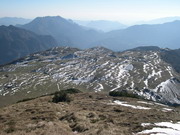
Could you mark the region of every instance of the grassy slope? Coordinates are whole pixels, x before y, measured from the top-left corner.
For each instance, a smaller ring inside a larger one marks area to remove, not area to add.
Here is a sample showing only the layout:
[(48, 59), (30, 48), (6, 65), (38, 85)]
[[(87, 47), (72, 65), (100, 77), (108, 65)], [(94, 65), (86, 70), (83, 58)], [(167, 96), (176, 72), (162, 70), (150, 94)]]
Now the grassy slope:
[[(69, 103), (63, 102), (57, 103), (52, 103), (52, 96), (47, 96), (38, 98), (25, 102), (23, 102), (6, 107), (0, 109), (0, 130), (0, 134), (5, 135), (8, 133), (12, 135), (42, 135), (40, 134), (47, 135), (51, 134), (54, 135), (72, 135), (76, 133), (78, 135), (128, 135), (144, 130), (144, 127), (141, 126), (141, 123), (150, 123), (166, 121), (171, 121), (175, 122), (180, 121), (179, 114), (180, 116), (180, 108), (170, 108), (174, 110), (170, 112), (163, 112), (162, 109), (165, 106), (156, 105), (142, 104), (138, 103), (139, 99), (120, 97), (116, 97), (116, 98), (108, 96), (106, 93), (79, 93), (70, 95), (72, 101)], [(134, 105), (138, 105), (151, 108), (150, 110), (143, 110), (133, 109), (128, 107), (124, 107), (119, 105), (113, 105), (109, 104), (114, 100), (126, 101), (130, 104)], [(168, 114), (171, 113), (171, 115)]]

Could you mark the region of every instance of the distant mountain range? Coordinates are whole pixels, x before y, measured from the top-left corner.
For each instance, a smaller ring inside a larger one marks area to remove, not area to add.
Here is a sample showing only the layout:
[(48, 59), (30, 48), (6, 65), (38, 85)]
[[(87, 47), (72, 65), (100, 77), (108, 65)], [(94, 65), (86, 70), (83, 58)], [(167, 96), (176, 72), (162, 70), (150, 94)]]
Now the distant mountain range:
[[(2, 31), (1, 32), (1, 40), (2, 44), (0, 45), (3, 51), (5, 47), (8, 51), (8, 57), (2, 52), (0, 57), (5, 57), (3, 62), (2, 59), (0, 64), (10, 62), (10, 61), (30, 53), (41, 51), (48, 48), (55, 46), (67, 46), (76, 47), (82, 49), (88, 48), (96, 46), (103, 46), (110, 49), (117, 51), (122, 51), (128, 49), (134, 48), (138, 46), (158, 46), (162, 48), (170, 48), (175, 49), (179, 48), (180, 40), (180, 21), (176, 21), (162, 24), (146, 25), (137, 25), (129, 27), (125, 29), (116, 30), (108, 32), (102, 32), (90, 29), (79, 25), (70, 20), (65, 19), (59, 16), (52, 17), (48, 16), (49, 17), (39, 17), (35, 19), (29, 23), (24, 25), (18, 25), (21, 29), (16, 28), (12, 26), (8, 27), (1, 26)], [(11, 29), (10, 32), (14, 31), (16, 33), (8, 36), (9, 32), (4, 32), (5, 29)], [(30, 41), (26, 36), (30, 34), (26, 34), (30, 32), (34, 39)], [(14, 50), (11, 53), (12, 50), (9, 44), (12, 44)], [(22, 49), (26, 46), (29, 46), (29, 49)], [(17, 45), (20, 47), (14, 47), (13, 43)], [(14, 51), (19, 53), (17, 55), (14, 55)], [(22, 28), (27, 29), (22, 31)], [(11, 36), (11, 39), (6, 37)], [(18, 29), (18, 35), (16, 32)], [(23, 31), (26, 31), (25, 35)], [(32, 49), (34, 51), (28, 51)], [(33, 40), (37, 41), (35, 41), (32, 43)], [(9, 49), (6, 47), (9, 46)], [(16, 48), (20, 48), (20, 50)], [(19, 52), (21, 50), (21, 54)], [(45, 36), (38, 36), (43, 35)]]
[(3, 25), (7, 26), (12, 25), (16, 25), (21, 24), (22, 25), (30, 22), (32, 20), (30, 19), (21, 18), (13, 17), (2, 17), (4, 18), (0, 18), (0, 26)]
[(12, 26), (7, 26), (9, 27), (4, 26), (0, 26), (0, 64), (5, 64), (14, 60), (32, 53), (45, 50), (53, 47), (58, 45), (54, 38), (50, 36), (44, 36), (38, 35), (32, 32), (22, 29)]
[(124, 50), (133, 48), (139, 46), (158, 46), (162, 48), (167, 48), (167, 47), (175, 49), (175, 48), (179, 48), (180, 38), (180, 21), (176, 21), (163, 24), (149, 25), (137, 25), (129, 27), (125, 29), (117, 30), (105, 33), (101, 32), (95, 30), (87, 29), (77, 24), (70, 20), (67, 20), (61, 17), (57, 16), (58, 17), (39, 17), (27, 24), (20, 26), (23, 28), (34, 32), (37, 34), (46, 35), (50, 35), (54, 37), (59, 43), (60, 45), (71, 46), (81, 48), (87, 48), (95, 46), (102, 46), (115, 50)]
[(118, 22), (114, 21), (101, 20), (93, 21), (86, 21), (74, 20), (74, 22), (80, 25), (84, 26), (88, 28), (92, 28), (93, 29), (102, 31), (107, 32), (114, 30), (127, 28), (127, 26)]

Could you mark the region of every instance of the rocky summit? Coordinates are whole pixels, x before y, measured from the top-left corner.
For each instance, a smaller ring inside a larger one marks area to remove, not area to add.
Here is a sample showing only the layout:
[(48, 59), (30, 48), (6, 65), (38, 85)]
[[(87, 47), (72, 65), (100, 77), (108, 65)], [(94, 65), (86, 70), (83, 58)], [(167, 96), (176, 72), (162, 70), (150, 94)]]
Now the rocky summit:
[(55, 48), (42, 52), (33, 54), (15, 61), (10, 64), (0, 67), (0, 106), (3, 106), (14, 103), (25, 98), (32, 98), (52, 93), (64, 89), (73, 88), (77, 88), (82, 91), (89, 92), (96, 92), (119, 91), (125, 90), (131, 92), (139, 97), (169, 105), (180, 105), (180, 74), (172, 64), (165, 60), (166, 53), (173, 50), (155, 48), (151, 47), (147, 49), (134, 49), (122, 52), (114, 52), (108, 49), (101, 47), (96, 47), (85, 50), (67, 47), (55, 47)]

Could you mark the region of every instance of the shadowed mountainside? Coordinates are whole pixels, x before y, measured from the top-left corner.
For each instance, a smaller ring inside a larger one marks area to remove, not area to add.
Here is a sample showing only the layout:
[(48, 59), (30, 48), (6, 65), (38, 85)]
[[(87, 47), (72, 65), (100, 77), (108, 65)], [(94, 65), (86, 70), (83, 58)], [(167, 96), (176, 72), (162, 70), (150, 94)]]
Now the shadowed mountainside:
[(163, 54), (162, 52), (162, 57), (164, 60), (165, 61), (168, 63), (169, 63), (173, 66), (176, 71), (180, 73), (180, 49), (175, 49), (177, 50), (164, 50)]
[(32, 53), (45, 50), (58, 45), (54, 38), (50, 36), (46, 36), (38, 35), (32, 32), (22, 29), (12, 26), (7, 26), (9, 27), (4, 26), (0, 26), (0, 64), (5, 64), (14, 60)]

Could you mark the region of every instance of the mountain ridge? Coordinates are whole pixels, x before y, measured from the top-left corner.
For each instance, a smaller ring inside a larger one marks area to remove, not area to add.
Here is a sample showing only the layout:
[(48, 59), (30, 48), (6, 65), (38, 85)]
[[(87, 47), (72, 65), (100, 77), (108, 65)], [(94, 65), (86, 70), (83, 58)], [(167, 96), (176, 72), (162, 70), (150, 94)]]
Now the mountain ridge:
[(84, 50), (68, 47), (55, 47), (55, 48), (39, 53), (32, 54), (24, 58), (9, 65), (4, 66), (0, 68), (1, 79), (0, 86), (0, 95), (1, 103), (11, 103), (19, 99), (38, 96), (61, 90), (62, 89), (73, 88), (77, 88), (84, 91), (92, 91), (99, 92), (117, 90), (119, 91), (124, 90), (130, 91), (146, 99), (170, 105), (175, 105), (180, 104), (179, 98), (180, 94), (179, 88), (180, 86), (180, 77), (179, 73), (175, 71), (173, 66), (169, 63), (167, 63), (162, 59), (161, 54), (164, 50), (156, 51), (149, 50), (141, 51), (136, 51), (114, 52), (103, 47), (96, 47)]

